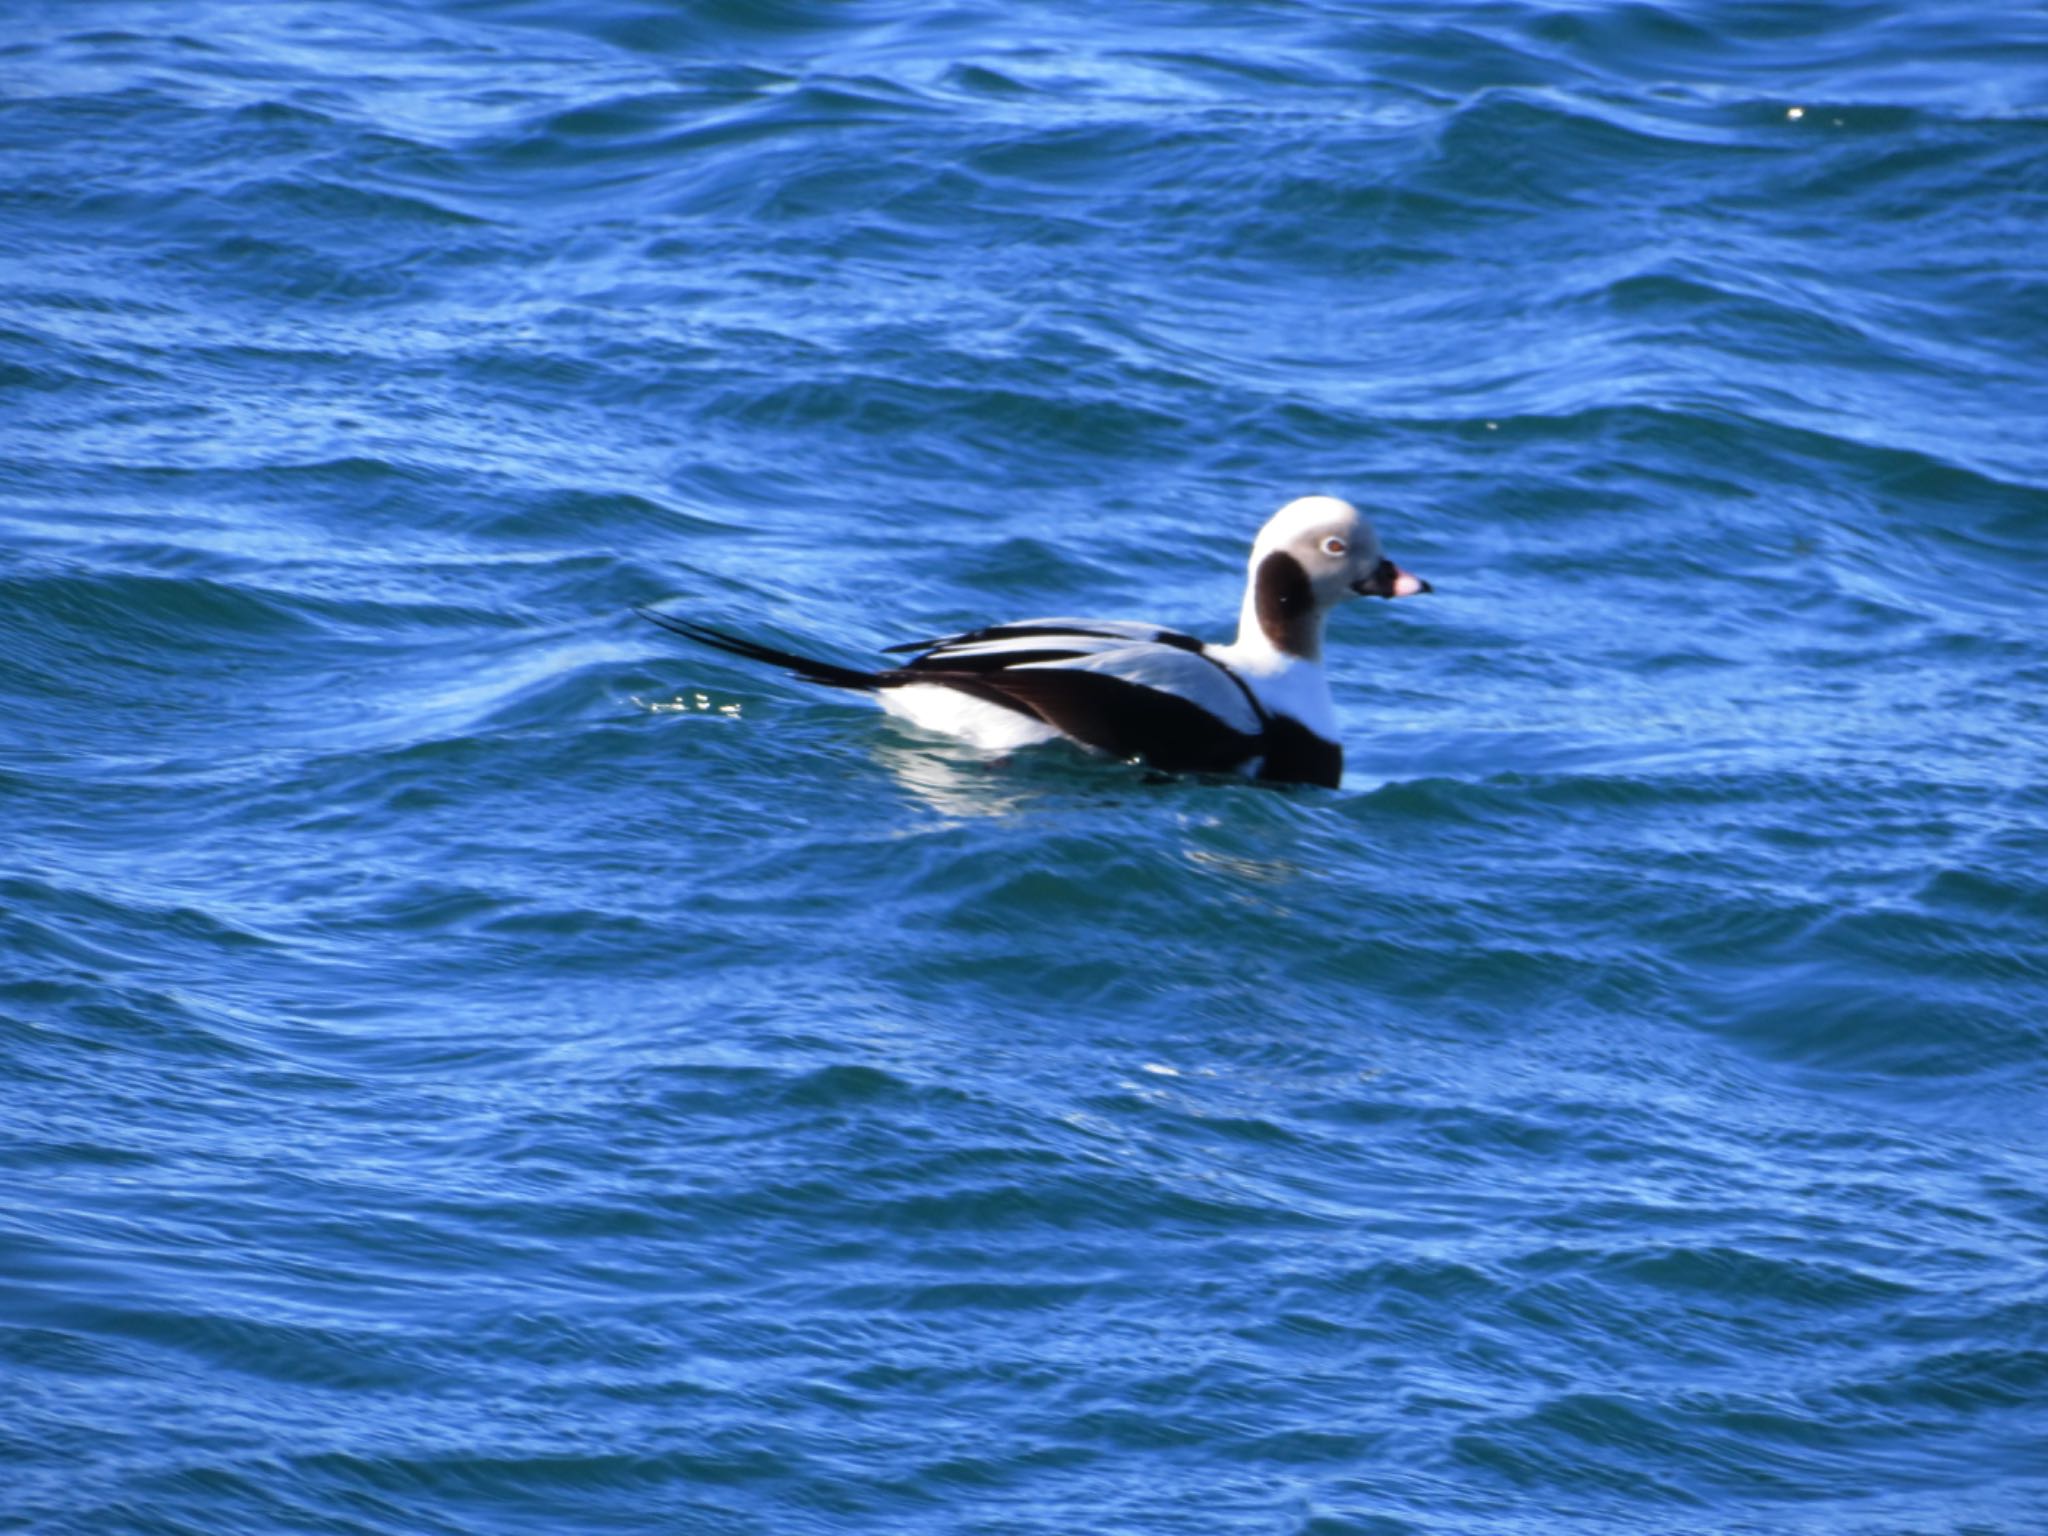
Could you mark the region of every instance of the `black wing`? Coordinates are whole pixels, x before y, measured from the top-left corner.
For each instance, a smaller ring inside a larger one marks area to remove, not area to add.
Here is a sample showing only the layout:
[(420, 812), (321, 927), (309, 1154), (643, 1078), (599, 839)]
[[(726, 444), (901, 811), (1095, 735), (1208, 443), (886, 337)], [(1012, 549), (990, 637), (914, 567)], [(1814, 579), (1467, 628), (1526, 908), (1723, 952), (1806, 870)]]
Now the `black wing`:
[(1262, 751), (1262, 735), (1236, 729), (1207, 708), (1184, 697), (1101, 671), (1052, 667), (949, 676), (939, 671), (911, 673), (915, 679), (965, 687), (979, 696), (997, 695), (1013, 707), (1022, 706), (1073, 739), (1119, 758), (1139, 758), (1167, 772), (1227, 772), (1238, 768)]

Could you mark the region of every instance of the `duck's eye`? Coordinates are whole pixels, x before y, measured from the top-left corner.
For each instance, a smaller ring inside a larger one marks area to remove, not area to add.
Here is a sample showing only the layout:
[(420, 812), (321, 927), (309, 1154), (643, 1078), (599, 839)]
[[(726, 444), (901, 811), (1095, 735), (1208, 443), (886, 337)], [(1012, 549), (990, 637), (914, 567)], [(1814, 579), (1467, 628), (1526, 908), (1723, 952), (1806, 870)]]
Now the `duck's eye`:
[(1323, 540), (1321, 546), (1324, 553), (1333, 556), (1341, 556), (1347, 552), (1348, 547), (1343, 537), (1331, 536)]

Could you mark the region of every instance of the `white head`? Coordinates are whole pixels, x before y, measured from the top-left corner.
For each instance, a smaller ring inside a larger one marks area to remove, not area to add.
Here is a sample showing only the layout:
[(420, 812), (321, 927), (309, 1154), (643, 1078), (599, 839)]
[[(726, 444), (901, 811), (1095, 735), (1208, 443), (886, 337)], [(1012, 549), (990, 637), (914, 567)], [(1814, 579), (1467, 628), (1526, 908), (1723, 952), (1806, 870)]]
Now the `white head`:
[(1261, 530), (1253, 547), (1238, 640), (1240, 646), (1262, 642), (1286, 654), (1312, 660), (1320, 658), (1323, 623), (1330, 609), (1359, 596), (1400, 597), (1432, 590), (1427, 582), (1404, 571), (1383, 555), (1376, 532), (1353, 505), (1332, 496), (1307, 496), (1284, 505)]

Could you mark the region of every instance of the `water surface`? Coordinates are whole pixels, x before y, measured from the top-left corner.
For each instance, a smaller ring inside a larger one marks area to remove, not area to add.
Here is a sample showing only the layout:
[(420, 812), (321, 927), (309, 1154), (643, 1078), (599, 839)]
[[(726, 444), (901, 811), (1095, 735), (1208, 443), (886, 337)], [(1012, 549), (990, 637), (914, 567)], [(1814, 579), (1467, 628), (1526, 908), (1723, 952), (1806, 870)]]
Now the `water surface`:
[[(21, 9), (0, 38), (0, 992), (0, 1528), (66, 1533), (715, 1531), (2027, 1533), (2048, 1527), (2048, 659), (2048, 22), (2024, 7), (1892, 3), (1068, 4), (95, 3)], [(1088, 612), (1228, 632), (1251, 534), (1278, 503), (1313, 490), (1355, 498), (1434, 597), (1343, 612), (1329, 650), (1349, 759), (1341, 790), (1285, 792), (1158, 778), (1059, 749), (994, 760), (641, 624), (647, 600), (840, 657), (994, 618)]]

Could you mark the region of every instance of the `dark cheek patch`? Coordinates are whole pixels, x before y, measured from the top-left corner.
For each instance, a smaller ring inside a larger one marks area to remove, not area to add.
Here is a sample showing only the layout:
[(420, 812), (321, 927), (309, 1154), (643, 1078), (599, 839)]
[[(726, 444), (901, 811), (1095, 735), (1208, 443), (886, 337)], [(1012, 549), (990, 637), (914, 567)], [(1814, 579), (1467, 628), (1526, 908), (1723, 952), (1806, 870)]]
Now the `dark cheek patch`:
[(1316, 649), (1314, 592), (1306, 572), (1294, 557), (1284, 552), (1273, 552), (1261, 560), (1254, 577), (1255, 609), (1261, 630), (1272, 644), (1285, 653), (1311, 659)]

